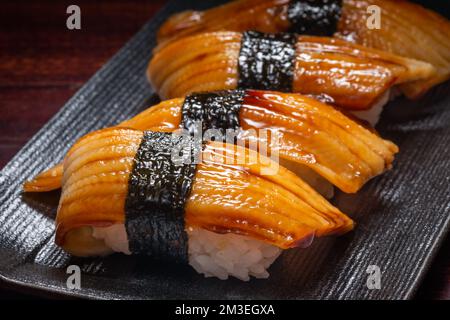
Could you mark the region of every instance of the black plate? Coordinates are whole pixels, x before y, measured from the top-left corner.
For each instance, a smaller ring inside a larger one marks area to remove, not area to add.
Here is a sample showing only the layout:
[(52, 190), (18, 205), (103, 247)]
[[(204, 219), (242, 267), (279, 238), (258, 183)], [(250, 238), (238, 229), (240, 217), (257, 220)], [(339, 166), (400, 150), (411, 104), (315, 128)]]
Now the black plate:
[[(189, 267), (163, 266), (147, 259), (117, 255), (102, 259), (87, 259), (71, 258), (53, 243), (54, 223), (58, 193), (27, 195), (21, 194), (21, 183), (47, 167), (60, 161), (66, 150), (77, 138), (90, 131), (114, 124), (135, 114), (153, 103), (154, 96), (146, 80), (144, 73), (154, 42), (154, 35), (160, 23), (173, 12), (191, 8), (200, 8), (205, 1), (172, 1), (156, 16), (71, 99), (51, 121), (40, 130), (0, 173), (0, 273), (3, 280), (11, 284), (66, 295), (95, 298), (177, 298), (310, 299), (329, 298), (400, 299), (411, 298), (449, 227), (450, 163), (450, 84), (440, 85), (417, 103), (399, 99), (389, 105), (378, 128), (383, 136), (397, 142), (401, 151), (395, 162), (395, 169), (370, 182), (356, 195), (337, 194), (335, 201), (342, 210), (355, 218), (358, 224), (355, 231), (343, 237), (317, 240), (308, 250), (296, 249), (284, 253), (270, 269), (271, 277), (267, 280), (252, 280), (248, 283), (233, 279), (226, 281), (204, 278)], [(66, 266), (77, 263), (83, 270), (80, 291), (66, 289)], [(381, 268), (381, 290), (367, 289), (367, 269), (372, 264)], [(217, 3), (209, 0), (209, 7)]]

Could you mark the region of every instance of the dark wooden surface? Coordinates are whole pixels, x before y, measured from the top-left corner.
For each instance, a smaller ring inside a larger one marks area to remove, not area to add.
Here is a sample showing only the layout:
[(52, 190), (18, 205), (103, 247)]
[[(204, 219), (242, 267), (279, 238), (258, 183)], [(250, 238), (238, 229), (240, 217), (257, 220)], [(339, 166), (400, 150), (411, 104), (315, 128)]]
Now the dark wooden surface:
[[(0, 168), (4, 166), (13, 156), (88, 79), (166, 2), (162, 0), (141, 0), (125, 1), (113, 0), (91, 1), (87, 0), (69, 1), (2, 1), (0, 13)], [(418, 299), (450, 299), (450, 237), (441, 249), (417, 294)], [(66, 7), (74, 3), (80, 6), (82, 17), (82, 29), (71, 31), (66, 28)], [(24, 292), (16, 292), (0, 282), (0, 298), (29, 298), (33, 296)]]

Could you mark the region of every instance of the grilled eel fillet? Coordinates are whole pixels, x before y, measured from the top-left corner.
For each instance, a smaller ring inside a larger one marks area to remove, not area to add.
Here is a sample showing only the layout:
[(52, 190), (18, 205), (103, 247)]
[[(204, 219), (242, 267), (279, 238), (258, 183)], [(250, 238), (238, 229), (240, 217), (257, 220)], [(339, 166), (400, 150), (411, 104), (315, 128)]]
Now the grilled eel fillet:
[[(427, 63), (402, 57), (383, 51), (372, 49), (334, 38), (306, 36), (298, 36), (294, 65), (292, 91), (304, 94), (320, 95), (325, 94), (331, 97), (336, 105), (349, 110), (363, 110), (371, 108), (389, 89), (397, 85), (410, 83), (433, 76), (435, 72), (434, 67)], [(241, 44), (242, 34), (238, 32), (213, 32), (193, 35), (178, 40), (156, 49), (147, 69), (147, 75), (150, 82), (162, 99), (179, 97), (194, 92), (234, 89), (238, 87), (239, 71), (238, 62)]]
[[(247, 90), (244, 99), (239, 115), (242, 132), (239, 138), (248, 143), (262, 141), (258, 129), (276, 130), (280, 141), (268, 142), (269, 151), (276, 148), (282, 164), (291, 163), (298, 166), (306, 166), (345, 192), (353, 193), (359, 190), (368, 180), (390, 168), (398, 149), (394, 143), (381, 138), (373, 131), (354, 121), (334, 108), (311, 98), (297, 94), (291, 94), (265, 91)], [(179, 98), (165, 101), (118, 125), (120, 127), (127, 127), (141, 130), (164, 131), (173, 131), (179, 127), (181, 122), (181, 110), (184, 99)], [(60, 164), (43, 172), (24, 184), (24, 190), (28, 192), (42, 192), (58, 189), (61, 185), (61, 179), (64, 167)]]
[[(436, 71), (432, 77), (407, 84), (401, 86), (402, 90), (408, 97), (413, 98), (420, 96), (433, 86), (449, 79), (450, 75), (450, 22), (442, 16), (417, 4), (402, 0), (343, 0), (342, 13), (335, 36), (360, 44), (396, 54), (402, 56), (427, 62), (433, 65)], [(237, 0), (203, 12), (195, 11), (187, 11), (174, 15), (163, 24), (158, 33), (158, 41), (162, 45), (189, 35), (206, 32), (217, 31), (239, 31), (255, 30), (263, 32), (284, 32), (290, 29), (291, 25), (287, 17), (287, 8), (290, 0)], [(371, 5), (375, 5), (381, 8), (381, 29), (368, 29), (366, 22), (368, 17), (367, 8)]]
[[(284, 249), (308, 244), (314, 236), (322, 236), (345, 233), (353, 228), (353, 221), (329, 203), (296, 175), (280, 166), (277, 174), (269, 176), (261, 176), (261, 171), (270, 166), (270, 159), (264, 158), (256, 152), (242, 147), (215, 142), (208, 142), (202, 153), (202, 161), (197, 166), (192, 189), (185, 205), (185, 219), (186, 227), (194, 226), (220, 233), (230, 232), (249, 236), (277, 246)], [(88, 134), (77, 141), (67, 154), (63, 167), (62, 191), (56, 219), (56, 243), (72, 254), (83, 256), (99, 255), (108, 251), (102, 240), (95, 239), (92, 235), (92, 227), (104, 227), (125, 222), (125, 202), (127, 195), (129, 175), (133, 167), (134, 158), (143, 136), (143, 131), (123, 128), (108, 128)], [(259, 159), (255, 163), (248, 159)], [(244, 163), (236, 161), (245, 159)]]

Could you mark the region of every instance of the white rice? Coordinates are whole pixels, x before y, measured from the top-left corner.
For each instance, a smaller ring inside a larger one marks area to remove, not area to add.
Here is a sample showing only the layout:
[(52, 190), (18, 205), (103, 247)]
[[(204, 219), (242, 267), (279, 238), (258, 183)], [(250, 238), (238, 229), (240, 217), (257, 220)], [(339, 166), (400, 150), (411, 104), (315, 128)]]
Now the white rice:
[(367, 110), (357, 111), (351, 111), (352, 114), (358, 118), (367, 121), (373, 128), (378, 123), (379, 119), (384, 107), (389, 101), (391, 97), (391, 90), (389, 90), (383, 94), (374, 104), (371, 108)]
[(197, 272), (205, 275), (205, 277), (216, 277), (225, 281), (230, 275), (244, 281), (248, 281), (252, 275), (256, 278), (268, 278), (270, 274), (266, 271), (269, 267), (281, 253), (281, 249), (277, 247), (249, 237), (230, 233), (226, 234), (219, 234), (198, 228), (190, 228), (187, 230), (189, 237), (189, 263)]
[[(188, 247), (189, 263), (198, 273), (202, 274), (206, 277), (216, 277), (220, 279), (225, 280), (232, 276), (244, 281), (249, 281), (251, 276), (258, 278), (268, 278), (269, 274), (267, 270), (280, 254), (282, 250), (277, 247), (249, 237), (230, 233), (226, 234), (219, 234), (198, 228), (188, 228), (187, 232), (189, 237)], [(109, 227), (99, 228), (93, 227), (93, 237), (97, 239), (102, 239), (106, 245), (114, 251), (123, 253), (128, 255), (131, 254), (129, 247), (125, 228), (123, 224), (116, 224)]]
[(124, 224), (115, 224), (108, 227), (92, 227), (93, 231), (92, 236), (97, 239), (104, 240), (105, 245), (115, 252), (123, 253), (128, 255), (132, 255), (129, 249), (127, 236), (126, 231)]

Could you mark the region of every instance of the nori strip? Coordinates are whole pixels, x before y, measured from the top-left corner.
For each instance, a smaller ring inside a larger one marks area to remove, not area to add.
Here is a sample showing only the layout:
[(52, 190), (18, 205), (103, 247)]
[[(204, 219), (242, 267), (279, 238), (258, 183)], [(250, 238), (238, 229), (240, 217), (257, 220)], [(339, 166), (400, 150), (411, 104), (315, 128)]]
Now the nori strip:
[(243, 32), (238, 64), (239, 73), (238, 88), (249, 89), (273, 90), (285, 92), (291, 92), (292, 88), (295, 53), (295, 45), (298, 37), (294, 34), (283, 33), (275, 34), (266, 34), (253, 31)]
[[(245, 90), (229, 90), (223, 91), (204, 93), (195, 93), (187, 96), (184, 101), (182, 108), (182, 117), (181, 124), (182, 128), (188, 131), (193, 136), (203, 135), (208, 129), (215, 129), (220, 130), (221, 134), (225, 135), (227, 129), (232, 129), (236, 130), (240, 128), (239, 113), (245, 94)], [(201, 128), (202, 132), (198, 132)], [(199, 126), (199, 121), (202, 125)]]
[(288, 6), (288, 18), (292, 25), (290, 31), (300, 34), (323, 36), (332, 36), (337, 30), (338, 23), (341, 16), (342, 6), (342, 0), (291, 0)]
[(125, 224), (131, 253), (148, 255), (158, 259), (181, 263), (188, 263), (188, 237), (185, 231), (184, 208), (186, 200), (190, 193), (196, 169), (196, 158), (201, 150), (201, 146), (196, 145), (191, 137), (162, 132), (156, 132), (146, 131), (144, 135), (138, 150), (135, 156), (133, 169), (130, 175), (128, 186), (128, 192), (125, 205)]

